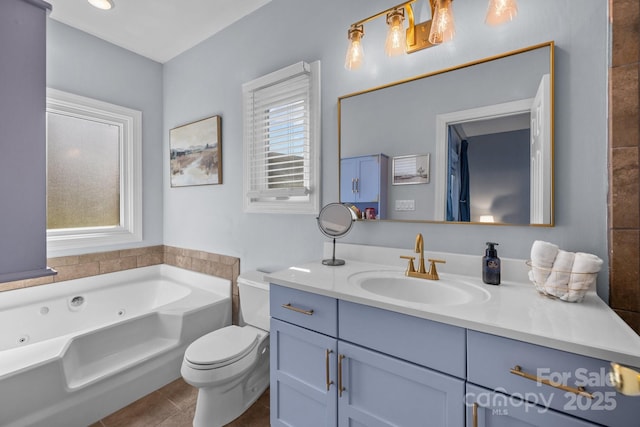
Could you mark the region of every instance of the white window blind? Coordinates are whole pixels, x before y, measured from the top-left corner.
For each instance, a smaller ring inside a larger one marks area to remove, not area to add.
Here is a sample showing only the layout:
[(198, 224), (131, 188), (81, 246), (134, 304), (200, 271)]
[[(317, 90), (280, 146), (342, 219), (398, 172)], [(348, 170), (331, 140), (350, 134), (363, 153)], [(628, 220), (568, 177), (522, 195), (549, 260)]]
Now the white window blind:
[(319, 89), (313, 81), (318, 79), (319, 65), (298, 63), (244, 85), (245, 127), (245, 207), (247, 211), (268, 212), (285, 212), (312, 213), (317, 211), (318, 152), (319, 136)]

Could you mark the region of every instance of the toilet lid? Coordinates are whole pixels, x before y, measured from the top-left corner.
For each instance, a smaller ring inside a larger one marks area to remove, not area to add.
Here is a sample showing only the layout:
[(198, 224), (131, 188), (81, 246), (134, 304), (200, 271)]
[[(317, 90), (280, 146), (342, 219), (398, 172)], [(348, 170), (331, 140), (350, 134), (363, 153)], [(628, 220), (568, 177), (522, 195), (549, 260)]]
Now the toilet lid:
[(258, 341), (258, 334), (253, 328), (249, 328), (232, 325), (227, 327), (222, 328), (207, 334), (193, 342), (187, 349), (185, 353), (185, 359), (192, 364), (209, 366), (223, 364), (228, 364), (242, 358), (254, 348)]

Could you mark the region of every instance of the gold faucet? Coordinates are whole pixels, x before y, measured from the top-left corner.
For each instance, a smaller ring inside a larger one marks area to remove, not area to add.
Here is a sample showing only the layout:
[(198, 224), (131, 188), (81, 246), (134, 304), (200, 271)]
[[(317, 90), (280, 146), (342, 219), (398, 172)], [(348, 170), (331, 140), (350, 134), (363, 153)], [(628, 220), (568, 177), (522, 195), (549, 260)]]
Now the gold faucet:
[(440, 280), (436, 268), (436, 263), (446, 263), (446, 261), (437, 259), (428, 259), (430, 266), (428, 271), (426, 271), (424, 253), (424, 242), (422, 234), (420, 232), (416, 237), (414, 252), (420, 254), (419, 259), (418, 270), (416, 271), (414, 264), (415, 257), (411, 256), (400, 256), (400, 258), (407, 259), (409, 260), (405, 276), (433, 280)]

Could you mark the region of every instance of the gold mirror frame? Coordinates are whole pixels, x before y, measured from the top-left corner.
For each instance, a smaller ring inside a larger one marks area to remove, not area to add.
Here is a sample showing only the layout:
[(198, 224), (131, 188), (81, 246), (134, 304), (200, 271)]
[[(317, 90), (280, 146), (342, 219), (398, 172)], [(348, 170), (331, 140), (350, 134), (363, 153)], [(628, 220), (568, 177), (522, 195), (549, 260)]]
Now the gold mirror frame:
[(542, 48), (549, 48), (550, 99), (550, 139), (549, 143), (550, 161), (549, 217), (549, 222), (537, 224), (521, 224), (498, 222), (489, 223), (481, 222), (462, 222), (426, 219), (383, 219), (379, 221), (398, 222), (431, 223), (489, 225), (496, 225), (542, 227), (553, 227), (555, 223), (555, 210), (554, 195), (555, 191), (554, 172), (554, 131), (555, 127), (554, 120), (555, 77), (554, 50), (554, 42), (550, 41), (477, 60), (447, 68), (401, 80), (360, 91), (351, 93), (338, 97), (338, 187), (339, 200), (343, 201), (340, 192), (341, 169), (340, 164), (343, 143), (342, 138), (343, 101), (361, 95), (435, 76), (510, 57)]

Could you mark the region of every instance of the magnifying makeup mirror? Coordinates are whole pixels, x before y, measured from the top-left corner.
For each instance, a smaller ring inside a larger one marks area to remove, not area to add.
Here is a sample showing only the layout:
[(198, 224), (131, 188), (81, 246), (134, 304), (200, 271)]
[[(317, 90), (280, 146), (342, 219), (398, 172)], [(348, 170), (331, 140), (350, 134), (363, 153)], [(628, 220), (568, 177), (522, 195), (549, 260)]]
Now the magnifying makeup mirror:
[(326, 236), (333, 239), (333, 250), (332, 259), (323, 259), (322, 264), (330, 266), (340, 266), (345, 264), (345, 260), (335, 259), (335, 248), (336, 238), (342, 237), (350, 231), (356, 219), (355, 213), (348, 207), (340, 203), (331, 203), (324, 206), (321, 210), (317, 219), (318, 226), (321, 232)]

